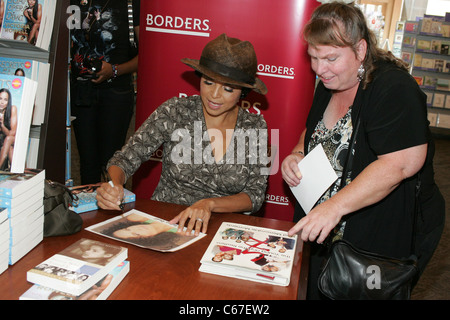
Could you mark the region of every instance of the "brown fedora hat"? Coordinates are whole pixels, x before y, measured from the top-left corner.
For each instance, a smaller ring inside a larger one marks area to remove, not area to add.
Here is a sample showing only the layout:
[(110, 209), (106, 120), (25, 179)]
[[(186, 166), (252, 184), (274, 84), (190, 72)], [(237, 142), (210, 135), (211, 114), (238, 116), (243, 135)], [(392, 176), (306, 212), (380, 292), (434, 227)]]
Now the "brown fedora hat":
[(261, 94), (266, 94), (268, 90), (264, 83), (260, 79), (256, 78), (257, 66), (257, 58), (252, 44), (247, 41), (242, 41), (236, 38), (229, 38), (226, 34), (222, 34), (205, 45), (199, 60), (183, 58), (181, 61), (199, 72), (219, 82), (243, 87), (250, 88)]

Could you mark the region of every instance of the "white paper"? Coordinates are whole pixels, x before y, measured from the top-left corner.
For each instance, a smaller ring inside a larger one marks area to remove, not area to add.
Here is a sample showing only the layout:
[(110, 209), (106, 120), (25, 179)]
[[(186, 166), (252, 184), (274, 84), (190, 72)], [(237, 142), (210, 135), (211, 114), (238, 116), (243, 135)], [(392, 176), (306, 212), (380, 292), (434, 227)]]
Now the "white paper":
[(323, 194), (332, 184), (338, 178), (325, 153), (321, 144), (320, 144), (306, 155), (303, 160), (299, 162), (298, 166), (302, 175), (302, 178), (299, 185), (290, 188), (297, 200), (307, 215), (314, 205)]

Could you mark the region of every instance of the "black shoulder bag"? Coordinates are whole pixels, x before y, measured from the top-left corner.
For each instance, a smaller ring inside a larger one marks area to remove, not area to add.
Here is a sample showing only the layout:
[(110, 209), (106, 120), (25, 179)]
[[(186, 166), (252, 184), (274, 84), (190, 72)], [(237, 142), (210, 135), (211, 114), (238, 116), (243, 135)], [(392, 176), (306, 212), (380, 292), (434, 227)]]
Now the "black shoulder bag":
[(81, 230), (83, 222), (82, 218), (78, 214), (68, 208), (71, 202), (72, 203), (76, 196), (72, 194), (71, 190), (66, 186), (56, 182), (45, 180), (43, 206), (44, 204), (44, 237), (69, 235), (76, 233)]
[[(336, 240), (331, 244), (327, 260), (319, 277), (318, 284), (319, 290), (327, 297), (334, 300), (405, 300), (410, 299), (410, 294), (413, 280), (418, 273), (417, 260), (413, 255), (408, 259), (397, 259), (361, 250), (355, 247), (346, 240)], [(356, 128), (353, 132), (345, 165), (341, 179), (341, 189), (345, 186), (348, 173), (351, 166), (357, 132), (360, 126), (360, 120), (358, 114)], [(418, 192), (420, 185), (420, 178), (416, 191), (416, 207), (417, 209)], [(415, 216), (417, 216), (417, 210), (415, 210)], [(414, 247), (412, 242), (412, 253)]]

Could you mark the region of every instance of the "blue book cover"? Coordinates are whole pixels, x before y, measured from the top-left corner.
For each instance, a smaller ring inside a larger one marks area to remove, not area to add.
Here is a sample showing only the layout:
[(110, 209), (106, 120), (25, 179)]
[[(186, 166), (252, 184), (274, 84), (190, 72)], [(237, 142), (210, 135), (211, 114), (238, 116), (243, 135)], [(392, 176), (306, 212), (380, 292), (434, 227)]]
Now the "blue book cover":
[[(98, 209), (96, 197), (96, 190), (92, 188), (88, 189), (81, 192), (76, 192), (75, 195), (79, 198), (71, 204), (70, 209), (71, 210), (77, 213), (81, 213)], [(134, 193), (124, 188), (124, 199), (123, 203), (128, 203), (133, 202), (137, 199)]]

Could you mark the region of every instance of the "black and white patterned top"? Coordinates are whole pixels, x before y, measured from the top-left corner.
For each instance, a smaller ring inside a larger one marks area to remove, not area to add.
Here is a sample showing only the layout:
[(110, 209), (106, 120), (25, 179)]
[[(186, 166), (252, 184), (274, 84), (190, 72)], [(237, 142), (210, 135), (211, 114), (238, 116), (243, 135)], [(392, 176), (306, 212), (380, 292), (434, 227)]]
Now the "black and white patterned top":
[(340, 182), (345, 161), (347, 156), (349, 144), (353, 130), (351, 115), (352, 108), (349, 108), (348, 112), (340, 119), (338, 121), (333, 128), (327, 129), (323, 121), (323, 119), (319, 121), (309, 143), (309, 151), (312, 151), (318, 144), (322, 144), (325, 153), (338, 177), (336, 181), (325, 193), (317, 203), (321, 203), (328, 199), (335, 194), (340, 186)]
[[(334, 195), (339, 190), (341, 182), (344, 167), (348, 152), (349, 145), (353, 131), (351, 115), (352, 108), (350, 107), (347, 113), (340, 119), (338, 121), (332, 129), (327, 129), (322, 119), (318, 122), (309, 144), (309, 152), (313, 150), (318, 144), (322, 144), (325, 153), (338, 178), (335, 182), (321, 197), (318, 201), (317, 204), (323, 203)], [(335, 240), (342, 237), (345, 229), (345, 221), (340, 221), (340, 223), (335, 227), (332, 239)], [(347, 183), (349, 182), (347, 178)]]
[(252, 212), (258, 211), (263, 203), (267, 184), (267, 161), (265, 161), (265, 153), (261, 156), (259, 149), (260, 144), (267, 147), (267, 137), (262, 133), (267, 133), (267, 125), (263, 117), (239, 109), (237, 121), (232, 140), (223, 159), (216, 163), (214, 159), (203, 113), (200, 95), (183, 98), (171, 98), (156, 109), (146, 120), (121, 150), (116, 152), (108, 163), (108, 167), (112, 165), (120, 167), (125, 173), (127, 179), (135, 173), (142, 163), (150, 159), (153, 152), (163, 145), (162, 168), (161, 178), (153, 194), (152, 199), (160, 201), (186, 205), (190, 205), (201, 199), (245, 193), (250, 197), (253, 206)]

